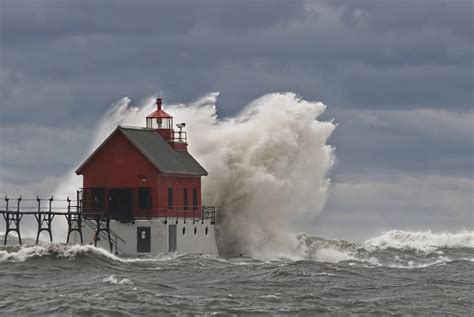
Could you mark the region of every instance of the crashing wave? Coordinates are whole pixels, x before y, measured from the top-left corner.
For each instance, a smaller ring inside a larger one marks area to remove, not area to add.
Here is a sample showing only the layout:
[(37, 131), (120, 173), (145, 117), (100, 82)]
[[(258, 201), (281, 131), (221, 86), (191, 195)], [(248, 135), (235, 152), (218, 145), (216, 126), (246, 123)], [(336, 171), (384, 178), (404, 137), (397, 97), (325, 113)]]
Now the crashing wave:
[(48, 244), (27, 246), (7, 246), (0, 249), (0, 263), (5, 262), (23, 262), (33, 258), (39, 258), (49, 256), (53, 256), (58, 258), (73, 259), (79, 256), (90, 254), (105, 257), (114, 260), (121, 261), (121, 259), (103, 249), (95, 247), (91, 245), (69, 245), (50, 243)]
[[(0, 248), (0, 263), (11, 262), (20, 262), (45, 257), (70, 260), (87, 256), (121, 262), (125, 264), (133, 262), (159, 262), (176, 261), (180, 263), (199, 261), (221, 262), (239, 265), (252, 265), (256, 263), (265, 263), (269, 261), (309, 261), (331, 263), (338, 263), (351, 266), (355, 265), (369, 267), (384, 267), (412, 269), (444, 264), (456, 261), (467, 261), (474, 262), (473, 232), (434, 234), (430, 232), (417, 232), (391, 231), (369, 240), (364, 243), (359, 243), (342, 240), (334, 240), (311, 236), (305, 233), (300, 233), (296, 235), (297, 244), (292, 253), (272, 252), (261, 253), (258, 257), (226, 259), (217, 256), (205, 255), (181, 254), (176, 253), (156, 255), (152, 257), (134, 258), (122, 258), (114, 255), (103, 249), (89, 245), (85, 246), (78, 245), (46, 244), (35, 246), (9, 246)], [(116, 283), (115, 279), (111, 278), (105, 282)], [(392, 236), (396, 238), (388, 239)]]
[(429, 231), (421, 232), (409, 232), (397, 230), (393, 230), (361, 243), (350, 242), (343, 240), (333, 240), (310, 236), (301, 232), (297, 236), (298, 243), (293, 256), (303, 260), (335, 263), (346, 262), (352, 265), (359, 263), (371, 266), (380, 266), (411, 269), (443, 264), (459, 260), (474, 262), (474, 232), (446, 233), (434, 234)]
[(474, 248), (474, 231), (465, 231), (457, 233), (433, 233), (429, 230), (427, 231), (409, 232), (400, 230), (391, 230), (379, 236), (366, 241), (365, 245), (382, 249), (392, 248), (402, 250), (414, 250), (424, 252), (432, 252), (438, 249), (449, 248)]

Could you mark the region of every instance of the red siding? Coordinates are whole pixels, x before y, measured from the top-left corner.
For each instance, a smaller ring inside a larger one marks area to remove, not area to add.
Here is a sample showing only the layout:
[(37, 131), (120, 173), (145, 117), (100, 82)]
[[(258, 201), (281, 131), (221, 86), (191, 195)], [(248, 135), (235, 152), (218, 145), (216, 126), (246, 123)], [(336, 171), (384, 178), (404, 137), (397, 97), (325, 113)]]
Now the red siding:
[(167, 206), (168, 202), (168, 198), (167, 195), (169, 187), (173, 188), (173, 205), (179, 208), (184, 206), (184, 189), (188, 189), (188, 201), (189, 209), (191, 209), (193, 204), (192, 199), (192, 191), (195, 187), (198, 191), (198, 206), (201, 206), (201, 193), (200, 195), (201, 188), (200, 177), (172, 177), (163, 175), (159, 177), (159, 206)]
[[(128, 187), (157, 187), (157, 181), (158, 171), (135, 147), (124, 135), (118, 132), (94, 155), (82, 171), (84, 178), (83, 187), (109, 187), (113, 188)], [(145, 182), (142, 181), (143, 177), (147, 178)]]

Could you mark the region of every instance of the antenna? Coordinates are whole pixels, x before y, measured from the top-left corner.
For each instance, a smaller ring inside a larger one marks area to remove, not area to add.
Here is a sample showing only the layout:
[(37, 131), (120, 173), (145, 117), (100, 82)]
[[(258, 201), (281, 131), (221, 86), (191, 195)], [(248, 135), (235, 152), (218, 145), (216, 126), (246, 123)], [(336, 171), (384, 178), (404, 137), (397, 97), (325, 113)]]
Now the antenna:
[(163, 96), (163, 91), (158, 88), (157, 89), (157, 98), (162, 98)]

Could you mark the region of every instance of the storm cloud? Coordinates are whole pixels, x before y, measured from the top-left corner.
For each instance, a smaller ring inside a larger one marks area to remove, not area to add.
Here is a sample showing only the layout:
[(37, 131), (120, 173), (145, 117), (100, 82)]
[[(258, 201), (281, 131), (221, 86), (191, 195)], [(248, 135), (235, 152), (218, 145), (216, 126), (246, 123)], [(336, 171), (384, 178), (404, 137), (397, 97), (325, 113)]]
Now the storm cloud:
[[(186, 103), (210, 92), (219, 91), (218, 108), (221, 117), (232, 116), (257, 97), (274, 91), (294, 91), (306, 100), (320, 100), (329, 106), (323, 119), (334, 119), (339, 125), (330, 141), (336, 148), (337, 163), (331, 172), (334, 193), (316, 227), (320, 230), (327, 228), (336, 235), (344, 235), (352, 219), (375, 219), (371, 229), (385, 223), (372, 214), (388, 219), (393, 229), (411, 222), (413, 228), (433, 228), (454, 230), (473, 227), (473, 172), (474, 168), (473, 91), (474, 22), (472, 1), (178, 1), (22, 1), (2, 0), (0, 4), (1, 59), (0, 64), (0, 192), (46, 190), (54, 180), (71, 171), (87, 153), (95, 127), (113, 102), (127, 95), (136, 103), (160, 91), (167, 103)], [(428, 209), (419, 202), (432, 200), (440, 188), (453, 193), (441, 201), (435, 199)], [(393, 216), (397, 207), (411, 213), (407, 221)], [(410, 193), (420, 187), (420, 179), (428, 186), (419, 196)], [(447, 221), (442, 211), (449, 211), (451, 218)], [(398, 189), (402, 194), (389, 195)]]

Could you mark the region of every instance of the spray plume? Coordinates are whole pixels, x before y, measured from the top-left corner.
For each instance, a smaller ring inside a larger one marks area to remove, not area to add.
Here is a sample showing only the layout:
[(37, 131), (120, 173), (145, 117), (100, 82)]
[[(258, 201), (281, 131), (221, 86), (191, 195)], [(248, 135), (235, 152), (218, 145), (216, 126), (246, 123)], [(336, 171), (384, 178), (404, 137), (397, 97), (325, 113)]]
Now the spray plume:
[[(259, 258), (291, 257), (298, 250), (294, 224), (308, 221), (318, 215), (326, 200), (329, 181), (327, 173), (334, 160), (334, 149), (326, 143), (335, 128), (335, 123), (316, 120), (325, 110), (325, 104), (303, 100), (292, 93), (275, 93), (266, 95), (255, 100), (233, 118), (218, 119), (216, 106), (218, 93), (211, 93), (193, 103), (166, 106), (166, 111), (173, 115), (176, 122), (185, 122), (188, 135), (189, 151), (209, 171), (209, 176), (203, 179), (203, 204), (215, 205), (218, 210), (218, 232), (217, 236), (220, 253), (226, 255), (241, 253)], [(91, 150), (98, 146), (118, 125), (144, 126), (145, 117), (154, 110), (154, 99), (149, 97), (141, 107), (131, 107), (129, 98), (122, 98), (110, 110), (99, 125)], [(75, 175), (68, 179), (58, 188), (74, 192), (80, 185), (80, 179)]]

